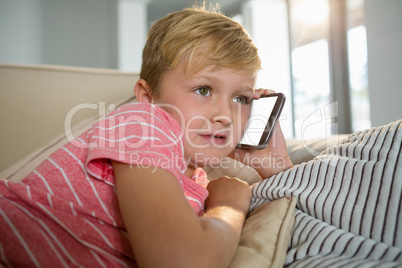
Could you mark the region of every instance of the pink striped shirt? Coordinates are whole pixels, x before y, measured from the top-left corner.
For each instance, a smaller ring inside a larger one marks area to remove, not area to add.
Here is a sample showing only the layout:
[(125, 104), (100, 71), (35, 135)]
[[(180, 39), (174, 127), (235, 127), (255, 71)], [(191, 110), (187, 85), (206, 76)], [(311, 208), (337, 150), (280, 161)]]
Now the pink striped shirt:
[(178, 122), (161, 108), (146, 103), (133, 103), (121, 107), (87, 131), (55, 152), (19, 184), (0, 180), (0, 264), (7, 266), (50, 266), (54, 267), (65, 266), (134, 266), (135, 262), (128, 237), (123, 224), (118, 205), (114, 178), (110, 159), (137, 166), (150, 166), (164, 169), (174, 175), (182, 187), (186, 197), (196, 213), (202, 215), (203, 205), (208, 193), (206, 189), (206, 173), (201, 169), (197, 169), (192, 178), (185, 176), (186, 165), (183, 155), (182, 134)]

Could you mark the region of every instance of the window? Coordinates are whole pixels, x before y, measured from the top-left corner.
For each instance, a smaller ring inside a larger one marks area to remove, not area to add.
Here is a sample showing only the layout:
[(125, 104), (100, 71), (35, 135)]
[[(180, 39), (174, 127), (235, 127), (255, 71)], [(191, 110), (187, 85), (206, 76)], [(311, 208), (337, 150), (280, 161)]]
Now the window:
[(330, 102), (330, 90), (328, 38), (328, 2), (325, 0), (288, 0), (290, 28), (292, 78), (294, 105), (294, 133), (296, 138), (310, 139), (317, 138), (322, 138), (332, 134), (329, 127), (331, 126), (329, 111), (326, 107)]
[(293, 121), (293, 105), (291, 89), (290, 57), (289, 52), (289, 36), (288, 31), (287, 6), (285, 2), (281, 0), (277, 1), (255, 0), (248, 1), (244, 7), (243, 24), (252, 36), (255, 43), (259, 50), (259, 54), (262, 60), (262, 69), (258, 76), (256, 87), (273, 89), (277, 92), (283, 92), (286, 96), (286, 102), (280, 118), (281, 127), (286, 138), (292, 137), (294, 132)]
[(364, 7), (364, 0), (347, 0), (347, 24), (348, 30), (347, 35), (348, 53), (350, 88), (352, 126), (352, 130), (355, 131), (366, 129), (371, 127), (370, 116), (370, 108), (368, 86), (367, 63), (367, 46), (366, 29), (364, 25), (364, 15), (363, 11)]
[(363, 17), (363, 0), (253, 0), (248, 2), (244, 14), (243, 22), (258, 46), (263, 63), (263, 69), (260, 74), (257, 83), (258, 87), (271, 87), (286, 94), (288, 106), (281, 121), (284, 132), (300, 139), (325, 138), (332, 134), (347, 133), (365, 128), (370, 127), (367, 73), (367, 54), (365, 32)]

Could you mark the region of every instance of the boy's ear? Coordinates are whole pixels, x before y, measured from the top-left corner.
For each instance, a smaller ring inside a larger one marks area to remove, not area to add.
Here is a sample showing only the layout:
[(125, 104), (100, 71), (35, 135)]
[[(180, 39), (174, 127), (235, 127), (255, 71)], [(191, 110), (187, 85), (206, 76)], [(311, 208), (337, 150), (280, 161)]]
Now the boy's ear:
[(138, 101), (150, 103), (152, 103), (152, 97), (150, 93), (150, 87), (147, 82), (143, 79), (139, 79), (136, 84), (134, 88), (134, 91)]

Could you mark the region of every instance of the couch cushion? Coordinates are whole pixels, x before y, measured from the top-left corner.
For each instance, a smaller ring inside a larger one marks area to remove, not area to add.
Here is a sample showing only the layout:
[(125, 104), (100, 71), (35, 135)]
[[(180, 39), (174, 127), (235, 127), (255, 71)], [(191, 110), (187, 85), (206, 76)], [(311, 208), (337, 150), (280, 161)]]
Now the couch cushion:
[(292, 139), (287, 140), (287, 145), (288, 153), (294, 165), (300, 164), (304, 162), (308, 162), (309, 161), (322, 152), (327, 148), (337, 144), (345, 139), (350, 135), (346, 134), (340, 134), (338, 135), (332, 135), (326, 138), (306, 140)]
[(294, 221), (296, 198), (285, 197), (264, 204), (255, 209), (247, 218), (243, 229), (241, 235), (240, 241), (234, 257), (230, 266), (232, 268), (267, 267), (265, 268), (283, 267), (290, 239), (291, 232), (294, 225)]
[[(95, 115), (80, 122), (74, 126), (71, 130), (69, 138), (67, 137), (65, 133), (58, 135), (52, 139), (46, 144), (30, 153), (12, 165), (0, 172), (0, 178), (9, 180), (14, 182), (18, 182), (24, 178), (40, 164), (52, 153), (61, 147), (68, 142), (70, 137), (76, 137), (90, 128), (93, 124), (97, 123), (100, 117), (105, 115)], [(126, 103), (135, 102), (136, 100), (135, 96), (131, 96), (122, 100), (116, 101), (112, 103), (117, 107), (118, 107)]]
[(0, 170), (3, 170), (36, 149), (45, 145), (56, 136), (64, 133), (66, 123), (73, 126), (89, 118), (98, 115), (101, 111), (114, 107), (109, 105), (121, 99), (134, 95), (133, 88), (139, 76), (135, 73), (122, 72), (117, 70), (41, 65), (0, 65), (0, 117), (1, 133), (0, 146), (2, 153), (0, 157)]

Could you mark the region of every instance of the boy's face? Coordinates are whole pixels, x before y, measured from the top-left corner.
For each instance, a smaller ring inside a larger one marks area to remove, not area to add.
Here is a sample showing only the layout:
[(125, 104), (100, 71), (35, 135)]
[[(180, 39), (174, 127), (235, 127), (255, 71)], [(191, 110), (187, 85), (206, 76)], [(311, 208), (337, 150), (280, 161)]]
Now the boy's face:
[(246, 123), (250, 114), (251, 104), (254, 94), (255, 77), (244, 71), (228, 69), (220, 69), (212, 71), (213, 66), (208, 67), (191, 76), (186, 76), (183, 62), (174, 69), (167, 72), (162, 79), (158, 98), (154, 101), (174, 117), (179, 123), (184, 133), (183, 141), (184, 147), (184, 156), (189, 165), (193, 167), (217, 165), (222, 157), (226, 156), (232, 152), (240, 140), (244, 132)]

